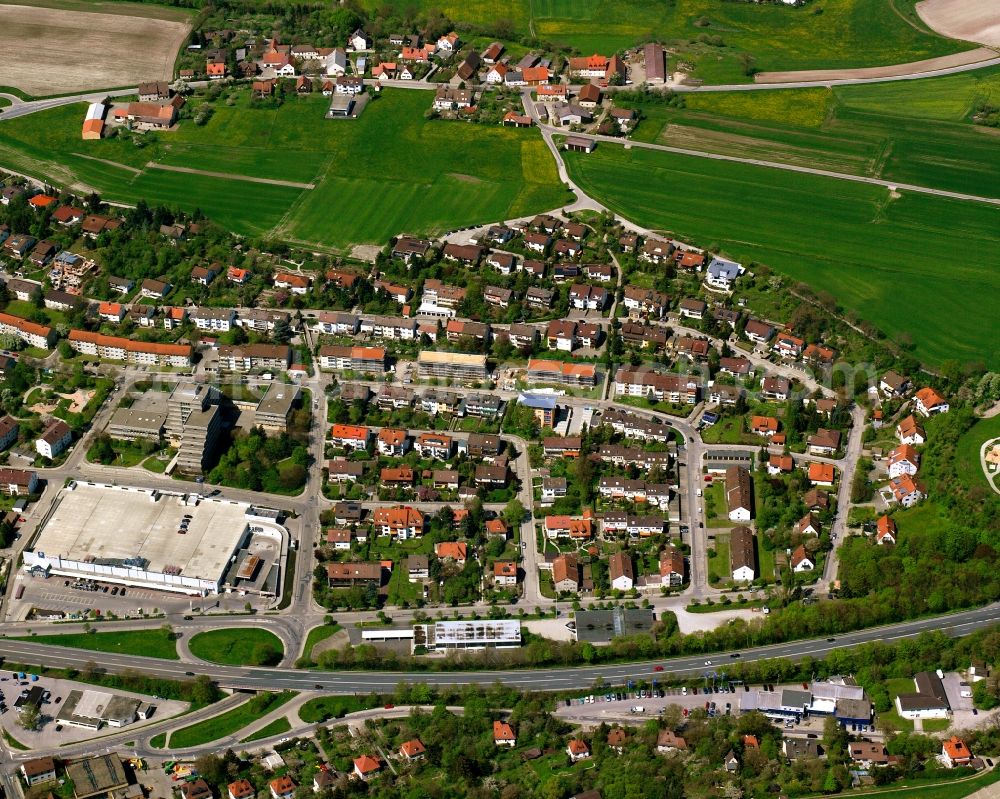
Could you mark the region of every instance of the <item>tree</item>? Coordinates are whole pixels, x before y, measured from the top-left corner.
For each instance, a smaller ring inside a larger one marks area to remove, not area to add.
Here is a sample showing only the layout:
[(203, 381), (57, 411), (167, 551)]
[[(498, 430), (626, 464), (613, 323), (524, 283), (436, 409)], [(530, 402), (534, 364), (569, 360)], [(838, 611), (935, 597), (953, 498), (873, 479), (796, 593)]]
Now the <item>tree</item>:
[(18, 723), (23, 729), (33, 731), (39, 728), (41, 717), (41, 712), (38, 706), (33, 704), (26, 704), (20, 709), (18, 717)]
[(516, 498), (509, 500), (505, 508), (504, 516), (509, 526), (515, 529), (519, 527), (525, 516), (525, 510), (523, 504)]

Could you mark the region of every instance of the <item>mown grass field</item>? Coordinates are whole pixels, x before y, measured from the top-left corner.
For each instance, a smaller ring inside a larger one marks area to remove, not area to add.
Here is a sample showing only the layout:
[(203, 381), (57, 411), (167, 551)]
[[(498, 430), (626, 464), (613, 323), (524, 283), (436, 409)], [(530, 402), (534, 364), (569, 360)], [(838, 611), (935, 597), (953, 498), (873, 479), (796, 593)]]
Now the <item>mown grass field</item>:
[[(548, 210), (572, 198), (558, 181), (554, 163), (537, 132), (423, 119), (433, 97), (427, 91), (390, 91), (374, 101), (357, 120), (327, 120), (323, 117), (329, 101), (318, 94), (303, 98), (292, 97), (278, 109), (251, 109), (245, 92), (232, 107), (221, 103), (205, 127), (185, 121), (176, 133), (155, 135), (142, 148), (122, 138), (85, 143), (78, 138), (84, 106), (74, 105), (0, 123), (0, 164), (68, 186), (96, 188), (109, 200), (134, 202), (140, 198), (189, 210), (199, 208), (219, 223), (248, 236), (278, 235), (289, 240), (344, 250), (359, 242), (381, 244), (402, 231), (431, 234), (456, 227)], [(145, 168), (149, 161), (212, 172), (316, 185), (313, 190)]]
[[(708, 0), (667, 0), (656, 4), (635, 0), (470, 0), (419, 0), (412, 4), (420, 9), (438, 8), (453, 20), (489, 27), (498, 20), (510, 20), (519, 34), (532, 34), (542, 40), (572, 47), (582, 52), (610, 52), (653, 39), (685, 44), (704, 34), (722, 37), (725, 47), (706, 50), (697, 60), (703, 77), (710, 80), (749, 80), (735, 69), (735, 54), (740, 51), (752, 52), (759, 70), (789, 70), (883, 65), (923, 59), (968, 49), (970, 45), (936, 36), (918, 23), (912, 24), (899, 15), (888, 0), (814, 0), (798, 9), (779, 4), (762, 4)], [(363, 0), (363, 6), (373, 10), (382, 4), (381, 0)]]
[(13, 640), (21, 640), (39, 644), (68, 647), (103, 653), (111, 653), (150, 657), (173, 660), (179, 660), (175, 640), (170, 632), (159, 629), (124, 631), (94, 633), (37, 635)]
[(884, 188), (821, 177), (659, 152), (601, 145), (590, 155), (566, 153), (567, 168), (582, 190), (638, 224), (672, 233), (705, 246), (718, 245), (730, 255), (746, 262), (757, 261), (817, 289), (831, 292), (845, 308), (853, 309), (895, 337), (906, 332), (913, 339), (916, 355), (930, 362), (986, 360), (993, 369), (1000, 365), (1000, 354), (992, 343), (995, 318), (990, 303), (976, 300), (1000, 292), (1000, 208), (913, 194), (892, 199)]
[(990, 69), (933, 79), (821, 89), (686, 94), (684, 110), (645, 104), (644, 117), (634, 136), (639, 140), (737, 156), (766, 159), (987, 196), (999, 196), (1000, 162), (996, 155), (1000, 131), (971, 124), (970, 117), (978, 101), (1000, 101), (1000, 69)]

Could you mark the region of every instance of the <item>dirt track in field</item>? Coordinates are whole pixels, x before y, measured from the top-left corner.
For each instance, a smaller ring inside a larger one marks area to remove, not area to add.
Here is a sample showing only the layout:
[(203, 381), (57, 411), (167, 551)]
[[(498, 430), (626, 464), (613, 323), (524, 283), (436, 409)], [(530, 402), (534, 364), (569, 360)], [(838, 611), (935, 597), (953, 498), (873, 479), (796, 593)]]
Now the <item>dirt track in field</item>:
[(31, 95), (42, 96), (133, 85), (145, 80), (171, 79), (175, 58), (188, 33), (189, 25), (184, 22), (121, 15), (13, 5), (0, 5), (0, 29), (4, 34), (4, 43), (0, 51), (0, 83), (18, 88)]
[[(948, 55), (909, 63), (866, 68), (815, 70), (780, 72), (760, 72), (755, 77), (755, 83), (788, 83), (889, 78), (946, 69), (985, 61), (997, 57), (997, 52), (985, 47)], [(959, 0), (959, 2), (970, 2), (973, 0)], [(996, 0), (982, 0), (986, 2), (996, 2)]]
[(946, 37), (968, 41), (994, 47), (1000, 47), (1000, 4), (995, 0), (921, 0), (915, 8), (922, 21), (933, 30)]

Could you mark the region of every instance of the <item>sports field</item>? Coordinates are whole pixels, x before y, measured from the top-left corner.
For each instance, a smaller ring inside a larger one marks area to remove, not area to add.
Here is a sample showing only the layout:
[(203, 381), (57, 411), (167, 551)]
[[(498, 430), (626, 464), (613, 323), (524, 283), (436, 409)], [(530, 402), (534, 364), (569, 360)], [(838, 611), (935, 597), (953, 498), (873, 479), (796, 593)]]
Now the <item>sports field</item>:
[[(521, 35), (530, 34), (543, 41), (570, 46), (582, 52), (608, 52), (653, 39), (686, 44), (702, 35), (722, 37), (724, 47), (702, 51), (697, 59), (702, 75), (710, 80), (748, 80), (736, 69), (736, 54), (742, 50), (752, 53), (759, 70), (786, 70), (883, 65), (917, 60), (970, 49), (970, 45), (935, 35), (914, 15), (906, 14), (907, 0), (812, 0), (799, 9), (779, 4), (728, 2), (721, 0), (666, 0), (654, 3), (639, 0), (417, 0), (410, 4), (420, 9), (438, 8), (453, 20), (489, 27), (498, 20), (510, 20)], [(382, 0), (361, 0), (370, 11), (384, 4)]]
[(175, 58), (189, 31), (189, 13), (181, 10), (132, 4), (89, 3), (66, 0), (62, 2), (12, 4), (0, 3), (0, 28), (4, 33), (4, 70), (1, 82), (31, 95), (40, 96), (134, 85), (143, 80), (172, 79)]
[(1000, 209), (982, 204), (946, 200), (924, 195), (907, 195), (893, 200), (883, 188), (822, 177), (645, 150), (602, 144), (591, 154), (566, 153), (567, 168), (582, 190), (640, 225), (670, 232), (704, 246), (719, 245), (727, 254), (747, 262), (756, 261), (834, 295), (845, 308), (853, 309), (893, 336), (906, 332), (913, 338), (916, 356), (935, 363), (945, 360), (986, 361), (991, 368), (1000, 367), (1000, 353), (995, 346), (995, 310), (976, 298), (1000, 296)]
[[(328, 120), (323, 117), (329, 101), (318, 94), (303, 98), (291, 97), (278, 109), (251, 109), (245, 92), (232, 107), (221, 102), (205, 127), (185, 121), (176, 133), (157, 134), (141, 149), (125, 138), (84, 142), (78, 137), (84, 106), (74, 105), (0, 122), (0, 164), (79, 189), (95, 188), (111, 201), (134, 202), (140, 198), (190, 210), (198, 207), (217, 222), (246, 235), (271, 235), (339, 250), (363, 243), (383, 244), (400, 231), (429, 234), (457, 227), (547, 210), (565, 203), (571, 196), (559, 182), (551, 156), (536, 131), (423, 119), (433, 95), (423, 91), (391, 90), (372, 102), (357, 120)], [(148, 162), (234, 175), (315, 184), (313, 190), (145, 168)]]
[(842, 87), (745, 92), (700, 93), (685, 95), (685, 109), (654, 105), (643, 106), (644, 119), (636, 131), (636, 139), (711, 152), (784, 162), (993, 197), (1000, 196), (1000, 160), (996, 155), (1000, 131), (970, 123), (975, 104), (984, 100), (1000, 105), (1000, 69), (993, 68), (939, 78)]

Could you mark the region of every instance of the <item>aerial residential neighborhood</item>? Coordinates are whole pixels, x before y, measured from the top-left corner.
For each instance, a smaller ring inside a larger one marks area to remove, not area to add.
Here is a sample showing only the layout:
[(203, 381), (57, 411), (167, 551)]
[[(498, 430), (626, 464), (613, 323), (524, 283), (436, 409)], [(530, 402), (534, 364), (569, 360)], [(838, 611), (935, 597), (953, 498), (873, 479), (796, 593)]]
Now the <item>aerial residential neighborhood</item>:
[(993, 799), (1000, 745), (1000, 547), (1000, 366), (996, 341), (996, 238), (997, 8), (987, 0), (710, 2), (434, 6), (430, 4), (51, 4), (0, 6), (7, 58), (0, 106), (0, 788), (7, 799), (277, 799), (432, 796), (572, 799), (802, 797), (902, 792), (914, 799)]

